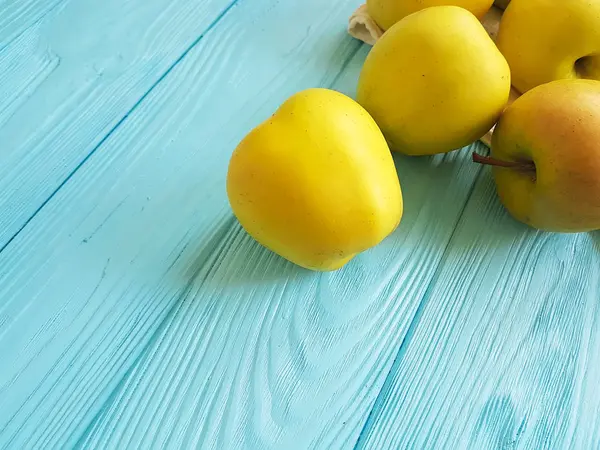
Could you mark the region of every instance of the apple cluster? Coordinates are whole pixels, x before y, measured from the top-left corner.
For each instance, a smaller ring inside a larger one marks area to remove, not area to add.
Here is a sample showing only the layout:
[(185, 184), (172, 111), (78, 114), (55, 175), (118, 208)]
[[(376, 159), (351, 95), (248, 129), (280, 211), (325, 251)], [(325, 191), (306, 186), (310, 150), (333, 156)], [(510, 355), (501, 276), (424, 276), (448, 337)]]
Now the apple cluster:
[(491, 166), (500, 200), (516, 220), (545, 231), (580, 232), (600, 229), (600, 0), (497, 0), (495, 7), (492, 0), (367, 0), (369, 29), (374, 42), (361, 70), (355, 99), (329, 89), (316, 88), (298, 92), (286, 100), (273, 115), (249, 132), (233, 151), (227, 172), (227, 194), (233, 212), (244, 229), (260, 244), (301, 267), (321, 271), (338, 270), (362, 252), (377, 245), (400, 225), (403, 214), (403, 199), (392, 151), (415, 157), (456, 151), (491, 134), (490, 155), (473, 154), (473, 162)]
[(367, 0), (368, 13), (379, 29), (359, 79), (357, 99), (376, 120), (394, 151), (410, 155), (421, 155), (454, 151), (480, 139), (490, 146), (490, 156), (473, 155), (474, 162), (491, 166), (499, 198), (513, 217), (537, 229), (559, 232), (582, 232), (600, 229), (600, 1), (580, 0), (405, 0)]

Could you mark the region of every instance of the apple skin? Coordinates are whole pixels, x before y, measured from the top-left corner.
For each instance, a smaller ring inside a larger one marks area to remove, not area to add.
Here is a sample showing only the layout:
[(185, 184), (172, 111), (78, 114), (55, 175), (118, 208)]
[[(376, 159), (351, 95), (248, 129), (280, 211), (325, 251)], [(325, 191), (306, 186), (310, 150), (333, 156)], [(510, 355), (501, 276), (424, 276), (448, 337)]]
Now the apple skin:
[(370, 15), (383, 30), (386, 30), (403, 18), (413, 13), (428, 7), (441, 6), (458, 6), (467, 10), (474, 14), (478, 19), (482, 19), (493, 4), (493, 0), (366, 0), (367, 6)]
[(481, 23), (466, 9), (454, 6), (435, 6), (410, 14), (391, 27), (375, 44), (368, 54), (359, 76), (356, 99), (373, 117), (383, 132), (393, 151), (413, 156), (429, 155), (450, 152), (470, 144), (484, 136), (497, 121), (508, 101), (511, 86), (509, 66)]
[(284, 101), (271, 117), (256, 126), (242, 139), (231, 156), (227, 174), (227, 194), (233, 213), (247, 233), (265, 247), (291, 262), (310, 270), (331, 271), (339, 269), (360, 253), (377, 245), (398, 227), (403, 213), (402, 191), (392, 156), (383, 135), (374, 120), (356, 101), (337, 91), (321, 88), (311, 88), (296, 93)]
[(536, 229), (557, 232), (584, 232), (600, 229), (600, 82), (589, 80), (557, 80), (534, 88), (520, 97), (507, 108), (498, 123), (492, 137), (490, 156), (501, 161), (522, 164), (522, 168), (492, 167), (493, 174), (500, 200), (514, 218)]
[(517, 90), (523, 93), (536, 86), (552, 81), (562, 79), (580, 78), (600, 80), (600, 1), (594, 0), (512, 0), (503, 14), (496, 41), (498, 47), (507, 60), (511, 68), (512, 83)]

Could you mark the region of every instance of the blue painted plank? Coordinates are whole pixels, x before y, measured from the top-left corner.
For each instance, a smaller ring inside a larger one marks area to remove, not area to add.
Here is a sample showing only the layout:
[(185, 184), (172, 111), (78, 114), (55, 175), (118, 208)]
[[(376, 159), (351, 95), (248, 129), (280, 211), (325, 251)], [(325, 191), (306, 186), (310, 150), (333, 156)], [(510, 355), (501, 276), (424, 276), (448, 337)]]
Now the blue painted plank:
[(422, 312), (397, 359), (357, 448), (480, 449), (600, 449), (600, 289), (600, 234), (565, 235), (537, 232), (516, 222), (506, 214), (496, 197), (489, 171), (484, 170), (423, 304)]
[(94, 0), (62, 1), (19, 0), (2, 2), (0, 6), (0, 251), (45, 202), (95, 149), (106, 135), (135, 107), (138, 102), (234, 0), (134, 0), (130, 1), (110, 0), (99, 2)]
[[(143, 116), (127, 128), (109, 150), (98, 152), (90, 162), (94, 165), (72, 181), (71, 188), (52, 201), (2, 255), (1, 298), (5, 299), (0, 312), (0, 348), (4, 361), (0, 384), (0, 400), (2, 443), (12, 448), (31, 443), (71, 443), (137, 356), (166, 313), (187, 291), (184, 273), (176, 272), (172, 265), (184, 247), (197, 245), (213, 231), (202, 226), (205, 212), (227, 210), (224, 202), (208, 202), (215, 187), (203, 182), (202, 172), (209, 173), (216, 167), (204, 165), (214, 159), (226, 161), (211, 145), (198, 154), (198, 145), (217, 137), (226, 139), (224, 147), (228, 149), (233, 142), (224, 130), (232, 119), (230, 105), (223, 102), (222, 92), (210, 88), (217, 83), (234, 88), (231, 97), (240, 99), (233, 111), (243, 110), (247, 84), (237, 88), (244, 80), (256, 88), (280, 85), (285, 79), (274, 80), (280, 73), (280, 64), (289, 66), (284, 76), (298, 72), (301, 81), (311, 84), (325, 77), (332, 78), (356, 46), (355, 42), (335, 40), (328, 49), (328, 61), (305, 57), (301, 59), (293, 51), (302, 51), (306, 28), (278, 29), (288, 37), (267, 54), (255, 53), (235, 63), (236, 58), (244, 56), (233, 52), (240, 40), (231, 30), (198, 46), (195, 59), (179, 72), (177, 88), (156, 94)], [(248, 62), (260, 62), (261, 55), (267, 67), (256, 82), (246, 79)], [(255, 38), (249, 45), (266, 44), (269, 35), (256, 32), (244, 37)], [(185, 179), (180, 178), (181, 167), (188, 167), (190, 158), (197, 164)], [(174, 141), (180, 131), (189, 127), (195, 132)], [(169, 205), (178, 205), (175, 210), (165, 214)], [(214, 73), (211, 68), (223, 66), (225, 70)], [(245, 127), (241, 125), (236, 130), (239, 138)], [(171, 225), (171, 213), (180, 218)], [(254, 107), (263, 101), (256, 95)], [(304, 71), (300, 70), (308, 61), (311, 65)], [(250, 112), (245, 121), (254, 120)], [(191, 124), (189, 115), (197, 117)]]
[[(212, 202), (204, 204), (203, 224), (213, 231), (205, 246), (185, 248), (177, 263), (190, 283), (188, 292), (176, 305), (144, 353), (79, 443), (81, 448), (166, 447), (179, 448), (352, 448), (444, 249), (471, 187), (476, 169), (465, 163), (465, 153), (422, 159), (396, 158), (405, 188), (407, 214), (398, 233), (376, 249), (358, 258), (346, 269), (334, 274), (312, 274), (299, 270), (257, 246), (231, 219), (223, 189), (227, 158), (236, 142), (252, 125), (267, 117), (287, 95), (303, 87), (329, 84), (333, 77), (321, 77), (322, 70), (342, 67), (348, 41), (341, 27), (351, 8), (345, 1), (326, 6), (315, 1), (295, 6), (265, 2), (262, 10), (244, 3), (222, 23), (215, 39), (242, 34), (230, 62), (213, 69), (218, 76), (231, 71), (233, 61), (269, 60), (269, 64), (244, 70), (245, 78), (240, 84), (221, 79), (210, 87), (229, 103), (229, 109), (221, 111), (226, 121), (234, 109), (238, 123), (229, 123), (227, 130), (235, 129), (235, 138), (217, 137), (207, 142), (195, 137), (200, 130), (188, 127), (179, 136), (187, 141), (202, 142), (207, 152), (219, 154), (206, 172), (191, 173), (211, 188)], [(362, 48), (333, 87), (351, 94), (366, 51)], [(307, 38), (300, 42), (288, 42), (291, 51), (287, 58), (268, 46), (258, 48), (253, 42), (276, 41), (268, 36), (285, 36), (278, 24), (286, 24), (286, 33)], [(157, 89), (180, 91), (179, 71)], [(192, 52), (181, 69), (205, 59), (201, 52)], [(322, 11), (324, 22), (314, 25), (313, 11)], [(260, 32), (252, 24), (263, 18)], [(200, 110), (193, 122), (205, 117)], [(184, 106), (181, 115), (189, 117)], [(296, 63), (288, 68), (287, 59)]]
[(17, 38), (30, 27), (38, 23), (46, 16), (56, 9), (66, 4), (69, 0), (4, 0), (0, 5), (0, 51), (7, 47), (13, 40)]
[(469, 152), (421, 159), (396, 158), (406, 198), (406, 214), (397, 233), (338, 273), (312, 274), (290, 265), (254, 243), (233, 220), (225, 197), (224, 180), (229, 155), (241, 137), (299, 88), (332, 85), (351, 94), (366, 51), (345, 34), (346, 19), (357, 3), (348, 0), (291, 2), (242, 0), (205, 36), (90, 157), (0, 255), (0, 353), (4, 358), (0, 376), (0, 448), (94, 447), (196, 444), (209, 447), (260, 445), (273, 448), (352, 447), (445, 249), (471, 188), (476, 170), (465, 162)]

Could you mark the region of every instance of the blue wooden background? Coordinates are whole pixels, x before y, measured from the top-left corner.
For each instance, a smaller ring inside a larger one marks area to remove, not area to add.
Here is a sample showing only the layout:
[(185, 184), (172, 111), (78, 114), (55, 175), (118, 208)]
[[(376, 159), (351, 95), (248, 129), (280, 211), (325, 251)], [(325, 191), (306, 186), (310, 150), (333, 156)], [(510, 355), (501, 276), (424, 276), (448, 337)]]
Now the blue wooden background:
[(130, 448), (283, 449), (600, 449), (600, 234), (565, 235), (540, 233), (512, 221), (497, 201), (488, 169), (469, 163), (471, 148), (429, 158), (395, 157), (405, 197), (405, 216), (397, 232), (338, 272), (318, 274), (299, 269), (259, 246), (240, 229), (228, 206), (224, 186), (228, 158), (238, 141), (292, 93), (308, 87), (331, 87), (353, 96), (357, 77), (369, 48), (346, 34), (347, 19), (361, 0), (0, 0), (0, 449)]

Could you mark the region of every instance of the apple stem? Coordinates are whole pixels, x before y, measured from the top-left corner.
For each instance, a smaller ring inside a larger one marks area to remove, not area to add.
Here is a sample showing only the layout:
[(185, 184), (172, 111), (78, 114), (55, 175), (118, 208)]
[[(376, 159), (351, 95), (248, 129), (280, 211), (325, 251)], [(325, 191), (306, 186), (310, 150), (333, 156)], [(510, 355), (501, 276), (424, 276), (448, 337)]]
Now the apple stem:
[(473, 152), (472, 156), (473, 162), (480, 164), (494, 166), (499, 167), (519, 169), (526, 171), (535, 171), (535, 164), (531, 161), (526, 162), (522, 162), (506, 161), (487, 156), (482, 156), (475, 152)]

